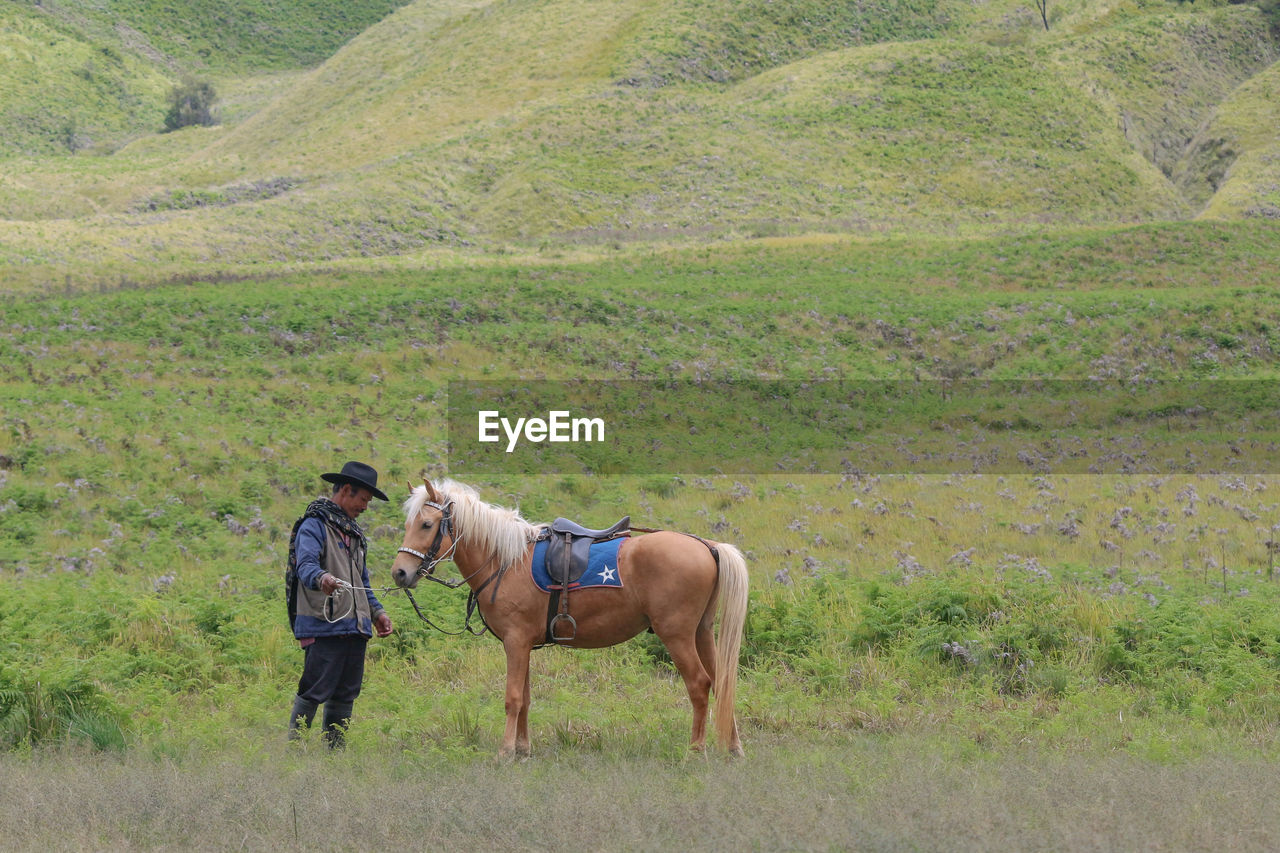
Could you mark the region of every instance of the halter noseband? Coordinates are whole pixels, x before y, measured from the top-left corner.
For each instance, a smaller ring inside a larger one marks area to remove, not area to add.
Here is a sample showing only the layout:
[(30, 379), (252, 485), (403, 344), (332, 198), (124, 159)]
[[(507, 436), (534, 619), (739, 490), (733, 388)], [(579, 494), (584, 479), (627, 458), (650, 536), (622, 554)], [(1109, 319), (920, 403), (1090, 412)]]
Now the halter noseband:
[[(420, 559), (420, 564), (415, 574), (418, 578), (428, 578), (434, 580), (433, 571), (438, 564), (451, 558), (457, 544), (457, 539), (453, 531), (452, 499), (443, 505), (429, 500), (424, 503), (424, 507), (431, 507), (441, 511), (441, 519), (434, 541), (426, 553), (402, 546), (397, 551), (409, 554)], [(447, 531), (452, 540), (448, 551), (442, 556), (436, 557)]]

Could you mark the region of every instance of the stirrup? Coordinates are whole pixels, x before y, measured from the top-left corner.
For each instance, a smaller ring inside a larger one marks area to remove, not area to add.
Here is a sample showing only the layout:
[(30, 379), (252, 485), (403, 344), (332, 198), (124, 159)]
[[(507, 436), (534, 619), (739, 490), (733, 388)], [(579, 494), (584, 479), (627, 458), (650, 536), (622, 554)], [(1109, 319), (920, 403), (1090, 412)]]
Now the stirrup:
[[(551, 640), (558, 643), (572, 642), (576, 637), (576, 621), (569, 613), (558, 613), (551, 620), (548, 626), (548, 634)], [(568, 636), (561, 636), (556, 633), (556, 625), (562, 620), (568, 621), (570, 633)]]

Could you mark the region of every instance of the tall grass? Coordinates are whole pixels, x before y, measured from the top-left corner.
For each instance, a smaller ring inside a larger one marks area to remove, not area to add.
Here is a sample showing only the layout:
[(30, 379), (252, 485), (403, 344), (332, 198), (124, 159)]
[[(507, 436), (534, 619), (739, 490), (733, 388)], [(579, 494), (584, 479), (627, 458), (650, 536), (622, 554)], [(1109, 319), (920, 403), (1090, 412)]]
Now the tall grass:
[(73, 678), (52, 685), (15, 677), (6, 672), (0, 672), (0, 747), (15, 748), (49, 747), (80, 740), (97, 749), (121, 749), (125, 746), (124, 719), (93, 682), (85, 679)]
[[(578, 751), (559, 754), (556, 761), (497, 766), (487, 759), (449, 763), (374, 750), (333, 757), (324, 752), (259, 751), (251, 761), (210, 758), (189, 762), (136, 753), (103, 757), (65, 750), (28, 757), (0, 756), (0, 828), (10, 849), (345, 849), (368, 846), (462, 849), (478, 844), (506, 849), (691, 850), (791, 849), (920, 850), (1228, 849), (1249, 851), (1274, 849), (1280, 831), (1271, 802), (1279, 792), (1268, 756), (1225, 754), (1183, 762), (1149, 762), (1121, 754), (1045, 754), (1021, 750), (995, 751), (944, 740), (905, 742), (872, 736), (851, 743), (816, 734), (761, 743), (747, 762), (630, 760), (623, 773), (609, 756)], [(325, 779), (361, 793), (358, 806), (325, 790)]]

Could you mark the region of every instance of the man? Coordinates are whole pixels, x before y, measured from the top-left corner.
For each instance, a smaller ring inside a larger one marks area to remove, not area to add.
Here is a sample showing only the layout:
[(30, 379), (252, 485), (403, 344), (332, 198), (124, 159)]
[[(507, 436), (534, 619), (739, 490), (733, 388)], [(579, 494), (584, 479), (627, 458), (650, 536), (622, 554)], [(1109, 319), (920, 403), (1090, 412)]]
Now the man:
[(319, 705), (324, 704), (323, 731), (330, 748), (342, 747), (354, 703), (362, 688), (366, 643), (375, 631), (380, 638), (392, 634), (392, 622), (371, 590), (366, 564), (367, 540), (355, 520), (374, 497), (387, 502), (387, 496), (377, 488), (377, 471), (364, 463), (350, 461), (337, 473), (322, 474), (322, 479), (333, 484), (332, 498), (313, 501), (293, 529), (286, 580), (291, 626), (306, 656), (289, 724), (289, 739), (298, 738), (300, 724), (310, 727)]

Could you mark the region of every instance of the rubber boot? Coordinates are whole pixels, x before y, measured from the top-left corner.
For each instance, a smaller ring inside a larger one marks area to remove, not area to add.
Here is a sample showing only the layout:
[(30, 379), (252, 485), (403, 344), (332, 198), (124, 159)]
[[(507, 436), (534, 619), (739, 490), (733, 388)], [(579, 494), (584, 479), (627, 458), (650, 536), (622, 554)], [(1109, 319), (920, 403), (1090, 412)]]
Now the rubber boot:
[(353, 705), (349, 703), (341, 703), (330, 701), (325, 704), (323, 721), (324, 737), (331, 749), (340, 749), (345, 747), (345, 735), (350, 723)]
[(300, 728), (304, 726), (310, 729), (318, 707), (317, 703), (295, 696), (288, 728), (288, 740), (298, 740), (301, 735)]

